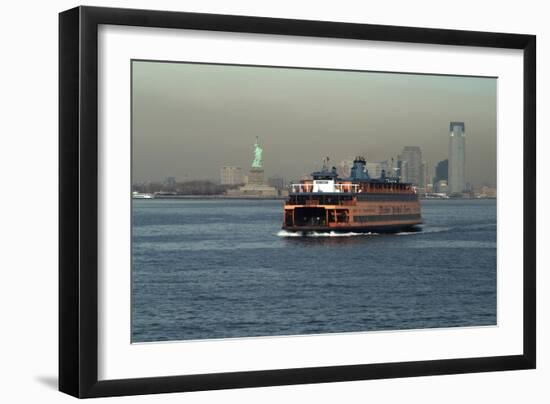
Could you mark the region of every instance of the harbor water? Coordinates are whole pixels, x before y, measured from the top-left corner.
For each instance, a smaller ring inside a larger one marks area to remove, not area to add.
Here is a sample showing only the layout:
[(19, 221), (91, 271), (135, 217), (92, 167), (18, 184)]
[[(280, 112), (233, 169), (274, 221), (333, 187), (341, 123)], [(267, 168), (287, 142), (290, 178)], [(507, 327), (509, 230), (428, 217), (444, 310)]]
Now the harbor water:
[(320, 233), (301, 238), (280, 230), (283, 214), (282, 201), (213, 199), (195, 200), (133, 200), (132, 251), (132, 342), (142, 342), (287, 335), (496, 325), (496, 200), (422, 200), (423, 225), (421, 231), (390, 234)]

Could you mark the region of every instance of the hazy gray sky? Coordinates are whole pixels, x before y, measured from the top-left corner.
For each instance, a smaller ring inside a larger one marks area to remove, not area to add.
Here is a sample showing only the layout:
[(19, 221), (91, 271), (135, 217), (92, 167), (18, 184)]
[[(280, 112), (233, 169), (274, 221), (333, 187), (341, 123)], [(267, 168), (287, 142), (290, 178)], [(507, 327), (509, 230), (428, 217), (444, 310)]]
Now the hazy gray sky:
[(396, 156), (404, 146), (420, 146), (425, 160), (431, 169), (439, 161), (448, 157), (449, 121), (464, 121), (466, 128), (466, 180), (476, 186), (496, 184), (496, 78), (486, 78), (298, 69), (133, 61), (133, 181), (162, 180), (168, 176), (175, 176), (179, 182), (190, 179), (218, 179), (220, 166), (237, 165), (247, 171), (251, 164), (253, 144), (257, 135), (264, 150), (265, 177), (280, 175), (290, 180), (320, 168), (322, 157), (330, 156), (332, 164), (361, 154), (371, 161), (385, 160)]

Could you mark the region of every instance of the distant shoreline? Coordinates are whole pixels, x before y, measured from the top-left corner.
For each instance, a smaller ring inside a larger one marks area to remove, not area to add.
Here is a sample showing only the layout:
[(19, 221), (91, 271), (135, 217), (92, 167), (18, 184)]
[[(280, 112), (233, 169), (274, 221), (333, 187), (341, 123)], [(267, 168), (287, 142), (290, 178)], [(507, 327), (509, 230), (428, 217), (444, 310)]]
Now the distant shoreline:
[[(138, 198), (132, 198), (138, 200), (152, 200), (157, 199), (170, 200), (174, 199), (195, 200), (213, 199), (214, 200), (286, 200), (288, 197), (269, 197), (247, 196), (239, 196), (217, 195), (160, 195), (150, 199)], [(474, 198), (428, 198), (420, 197), (419, 200), (434, 200), (453, 201), (460, 200), (464, 201), (471, 200), (494, 200), (498, 199), (494, 197)]]
[[(239, 196), (217, 195), (162, 195), (156, 196), (151, 199), (225, 199), (240, 200), (238, 199), (245, 200), (284, 200), (288, 197), (268, 197), (246, 196)], [(136, 199), (142, 199), (140, 198), (133, 198)]]

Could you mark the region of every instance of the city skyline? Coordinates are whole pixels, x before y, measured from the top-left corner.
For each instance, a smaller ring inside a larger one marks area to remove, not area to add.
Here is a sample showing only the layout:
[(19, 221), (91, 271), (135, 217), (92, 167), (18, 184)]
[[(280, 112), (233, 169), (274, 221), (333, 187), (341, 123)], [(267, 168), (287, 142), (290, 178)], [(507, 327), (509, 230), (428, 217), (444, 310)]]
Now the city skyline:
[(180, 181), (199, 179), (217, 179), (222, 166), (241, 167), (244, 175), (250, 166), (251, 144), (257, 135), (265, 151), (265, 170), (268, 175), (294, 179), (319, 168), (324, 157), (328, 155), (333, 165), (359, 155), (365, 156), (368, 162), (388, 161), (397, 157), (406, 146), (418, 146), (429, 170), (433, 171), (436, 163), (449, 157), (449, 122), (457, 121), (466, 122), (469, 128), (466, 145), (467, 163), (466, 181), (476, 186), (496, 184), (496, 79), (490, 78), (315, 70), (173, 63), (139, 62), (133, 61), (133, 178), (135, 182), (157, 181), (172, 175)]

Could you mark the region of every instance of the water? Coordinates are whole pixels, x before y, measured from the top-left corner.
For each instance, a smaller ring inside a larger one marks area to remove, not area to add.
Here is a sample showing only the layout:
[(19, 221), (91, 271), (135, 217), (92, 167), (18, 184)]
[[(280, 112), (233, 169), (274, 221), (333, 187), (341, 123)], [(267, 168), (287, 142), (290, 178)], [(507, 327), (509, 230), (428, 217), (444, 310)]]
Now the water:
[(422, 200), (424, 224), (422, 232), (390, 235), (317, 234), (312, 237), (295, 237), (280, 230), (282, 218), (282, 202), (254, 200), (133, 200), (132, 342), (307, 334), (361, 331), (492, 325), (496, 324), (496, 202), (492, 200)]

